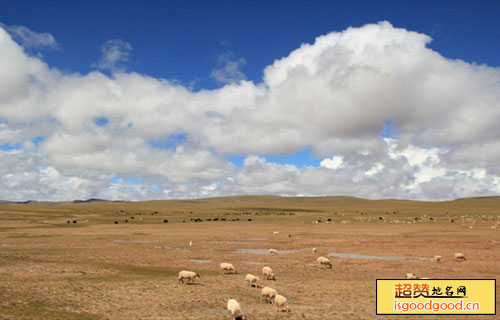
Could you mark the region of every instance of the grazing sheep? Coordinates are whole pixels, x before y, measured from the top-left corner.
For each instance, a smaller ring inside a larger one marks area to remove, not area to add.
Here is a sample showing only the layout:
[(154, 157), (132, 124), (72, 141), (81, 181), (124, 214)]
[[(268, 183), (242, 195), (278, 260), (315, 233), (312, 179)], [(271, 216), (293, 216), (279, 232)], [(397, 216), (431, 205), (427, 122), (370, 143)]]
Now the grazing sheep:
[(234, 266), (230, 263), (221, 263), (220, 265), (220, 269), (223, 273), (227, 274), (228, 273), (232, 273), (237, 274), (237, 272)]
[(439, 255), (435, 255), (434, 257), (434, 261), (438, 263), (442, 262), (441, 261), (441, 258), (443, 258)]
[(229, 299), (227, 303), (227, 309), (230, 313), (232, 317), (234, 317), (235, 320), (243, 320), (245, 317), (242, 311), (240, 304), (234, 299)]
[(317, 250), (314, 246), (314, 248), (312, 248), (312, 252), (315, 253), (317, 252)]
[(182, 270), (184, 271), (180, 271), (178, 275), (178, 282), (180, 283), (184, 283), (184, 279), (187, 279), (187, 283), (191, 282), (190, 281), (194, 284), (195, 283), (194, 280), (196, 277), (201, 278), (200, 274), (192, 271), (188, 271)]
[(256, 286), (257, 288), (257, 282), (259, 279), (260, 278), (256, 276), (251, 274), (247, 274), (245, 278), (245, 281), (246, 285), (251, 286)]
[(262, 269), (262, 273), (264, 277), (265, 280), (276, 280), (273, 270), (269, 267), (268, 266), (264, 266)]
[(277, 308), (277, 311), (289, 312), (290, 310), (287, 304), (287, 300), (284, 296), (277, 294), (274, 299), (274, 303)]
[(466, 261), (466, 259), (463, 253), (455, 253), (454, 256), (455, 260), (459, 262), (462, 261)]
[(272, 248), (270, 249), (269, 250), (269, 254), (278, 254), (277, 250)]
[(412, 273), (407, 273), (406, 275), (406, 279), (413, 280), (414, 280), (418, 279), (416, 275)]
[(273, 303), (274, 300), (277, 294), (278, 294), (276, 290), (270, 287), (266, 286), (261, 291), (261, 301), (262, 299), (266, 302), (269, 303)]
[(274, 235), (278, 235), (279, 232), (278, 231), (274, 231), (273, 234)]
[(318, 257), (316, 261), (320, 264), (320, 268), (321, 267), (325, 266), (325, 268), (332, 268), (332, 264), (329, 259), (321, 256), (322, 257)]
[(190, 241), (189, 244), (190, 248), (192, 245), (192, 241)]

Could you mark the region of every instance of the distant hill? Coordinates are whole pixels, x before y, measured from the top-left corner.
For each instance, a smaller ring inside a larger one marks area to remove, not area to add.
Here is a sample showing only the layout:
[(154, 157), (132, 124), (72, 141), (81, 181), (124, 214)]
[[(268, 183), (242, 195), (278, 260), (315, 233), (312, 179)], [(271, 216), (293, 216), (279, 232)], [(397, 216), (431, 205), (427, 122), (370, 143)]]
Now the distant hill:
[(91, 199), (83, 200), (77, 200), (71, 201), (74, 203), (85, 203), (102, 202), (108, 202), (109, 200), (93, 198), (89, 198)]

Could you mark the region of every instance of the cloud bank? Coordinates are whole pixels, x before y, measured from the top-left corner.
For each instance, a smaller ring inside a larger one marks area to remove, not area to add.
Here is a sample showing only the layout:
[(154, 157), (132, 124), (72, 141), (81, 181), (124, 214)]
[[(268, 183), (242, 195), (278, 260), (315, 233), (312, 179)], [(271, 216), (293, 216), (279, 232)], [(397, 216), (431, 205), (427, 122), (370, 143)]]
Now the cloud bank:
[[(178, 83), (116, 68), (117, 64), (126, 61), (132, 46), (123, 41), (103, 46), (99, 68), (114, 71), (111, 76), (96, 71), (85, 74), (67, 74), (30, 55), (0, 26), (0, 198), (10, 200), (67, 200), (92, 197), (131, 200), (202, 197), (241, 194), (318, 195), (347, 195), (374, 198), (401, 198), (435, 200), (500, 194), (500, 69), (446, 58), (425, 46), (432, 40), (426, 35), (394, 27), (388, 21), (319, 36), (313, 44), (305, 44), (265, 68), (262, 82), (246, 81), (239, 68), (243, 62), (226, 59), (216, 68), (221, 74), (211, 76), (226, 84), (221, 88), (194, 92)], [(320, 165), (300, 167), (292, 163), (279, 163), (266, 160), (266, 156), (292, 154), (309, 148), (313, 156), (323, 159)], [(235, 165), (229, 159), (233, 156), (245, 157), (242, 166)]]

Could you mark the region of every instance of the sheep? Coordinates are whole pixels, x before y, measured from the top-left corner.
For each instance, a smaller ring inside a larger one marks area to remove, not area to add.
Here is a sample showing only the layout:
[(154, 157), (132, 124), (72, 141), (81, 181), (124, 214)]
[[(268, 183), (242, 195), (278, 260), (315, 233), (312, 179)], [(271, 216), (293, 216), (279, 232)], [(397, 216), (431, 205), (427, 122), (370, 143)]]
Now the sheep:
[(414, 280), (418, 279), (416, 275), (412, 273), (407, 273), (406, 275), (406, 279), (413, 280)]
[(277, 250), (272, 248), (269, 249), (269, 254), (278, 254)]
[(180, 283), (184, 283), (183, 279), (187, 279), (187, 284), (191, 281), (194, 285), (194, 279), (197, 277), (201, 279), (201, 277), (199, 273), (194, 273), (196, 272), (183, 270), (179, 272), (178, 277), (178, 282)]
[(325, 266), (325, 268), (332, 268), (332, 264), (329, 259), (321, 256), (322, 257), (319, 257), (315, 260), (320, 264), (320, 268), (321, 267)]
[(434, 261), (438, 263), (442, 262), (441, 261), (441, 258), (443, 258), (439, 255), (435, 255), (434, 257)]
[(463, 261), (466, 261), (467, 260), (464, 255), (463, 253), (456, 253), (455, 252), (454, 257), (457, 262)]
[(277, 309), (277, 312), (281, 311), (285, 312), (289, 312), (290, 310), (287, 304), (287, 300), (284, 296), (277, 294), (274, 299), (274, 303)]
[(229, 299), (227, 303), (227, 309), (230, 313), (232, 317), (234, 317), (235, 320), (243, 320), (245, 317), (242, 311), (240, 304), (234, 299)]
[(268, 266), (264, 266), (262, 269), (262, 273), (264, 277), (265, 280), (276, 280), (273, 270), (269, 267)]
[(220, 266), (220, 270), (224, 273), (232, 273), (237, 274), (237, 272), (234, 266), (230, 263), (221, 263)]
[(315, 248), (312, 248), (312, 252), (315, 253), (317, 252), (317, 248), (313, 247)]
[(278, 231), (274, 231), (273, 234), (274, 235), (278, 235), (279, 232)]
[(274, 300), (277, 294), (278, 294), (276, 290), (270, 287), (266, 286), (267, 287), (262, 288), (261, 293), (261, 301), (263, 298), (265, 302), (269, 303), (273, 303)]
[(190, 248), (192, 245), (192, 241), (190, 241), (189, 244)]
[(245, 278), (245, 281), (246, 285), (251, 286), (257, 286), (257, 283), (256, 283), (259, 279), (260, 278), (256, 276), (251, 274), (247, 274)]

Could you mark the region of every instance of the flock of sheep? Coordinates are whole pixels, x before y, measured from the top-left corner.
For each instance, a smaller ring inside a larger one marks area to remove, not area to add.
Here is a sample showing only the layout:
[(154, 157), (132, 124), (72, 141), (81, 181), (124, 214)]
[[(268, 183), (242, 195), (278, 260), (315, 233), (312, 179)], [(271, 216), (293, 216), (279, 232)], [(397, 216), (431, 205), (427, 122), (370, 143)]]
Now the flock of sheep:
[[(464, 254), (462, 253), (455, 253), (454, 256), (454, 260), (458, 262), (466, 261), (467, 260)], [(407, 273), (406, 275), (406, 279), (410, 280), (423, 279), (430, 279), (428, 278), (417, 277), (417, 275), (412, 273)], [(442, 256), (440, 255), (435, 255), (433, 259), (434, 259), (435, 262), (440, 263), (442, 259)]]
[[(265, 285), (261, 290), (261, 301), (268, 303), (274, 304), (277, 312), (291, 312), (287, 302), (287, 298), (279, 294), (276, 289)], [(229, 299), (227, 303), (227, 309), (231, 315), (236, 320), (241, 320), (246, 318), (239, 303), (236, 299)], [(192, 283), (194, 284), (197, 277), (201, 278), (200, 274), (192, 271), (183, 270), (178, 273), (178, 282), (183, 284), (185, 279), (187, 284)], [(236, 268), (230, 263), (224, 262), (220, 264), (220, 271), (224, 274), (237, 274)], [(259, 277), (252, 274), (247, 274), (245, 277), (244, 282), (247, 286), (254, 287), (259, 287), (257, 283), (260, 280)], [(271, 267), (265, 265), (262, 269), (262, 273), (264, 280), (276, 280), (276, 277)], [(320, 267), (332, 268), (332, 263), (328, 258), (321, 256), (316, 259), (316, 260)], [(273, 249), (269, 249), (269, 254), (277, 254), (277, 250)], [(316, 248), (312, 248), (313, 253), (317, 252)]]
[[(287, 298), (282, 295), (278, 294), (277, 290), (268, 286), (264, 286), (261, 290), (261, 301), (268, 303), (275, 304), (277, 312), (291, 312), (287, 302)], [(236, 299), (230, 298), (227, 303), (227, 309), (231, 315), (236, 320), (247, 319), (239, 303)], [(187, 284), (191, 283), (194, 284), (197, 277), (201, 278), (200, 274), (192, 271), (183, 270), (178, 273), (178, 282), (183, 284), (185, 279)], [(237, 271), (233, 264), (225, 262), (220, 264), (220, 271), (224, 274), (237, 274)], [(247, 286), (254, 287), (259, 287), (257, 283), (260, 280), (259, 277), (252, 274), (247, 274), (245, 277), (244, 282)], [(262, 273), (264, 280), (276, 280), (276, 277), (271, 267), (265, 265), (262, 269)], [(328, 258), (321, 256), (316, 259), (316, 261), (321, 268), (332, 268), (332, 263)], [(455, 253), (454, 256), (456, 262), (466, 261), (465, 255), (462, 253)], [(428, 278), (420, 278), (412, 273), (407, 273), (405, 278), (410, 280), (417, 279), (430, 279)], [(433, 260), (439, 264), (443, 258), (439, 255), (435, 255)], [(269, 254), (278, 254), (277, 249), (269, 248)], [(317, 248), (312, 248), (313, 253), (317, 252)], [(192, 241), (188, 244), (192, 247)], [(276, 236), (277, 232), (274, 233)]]

